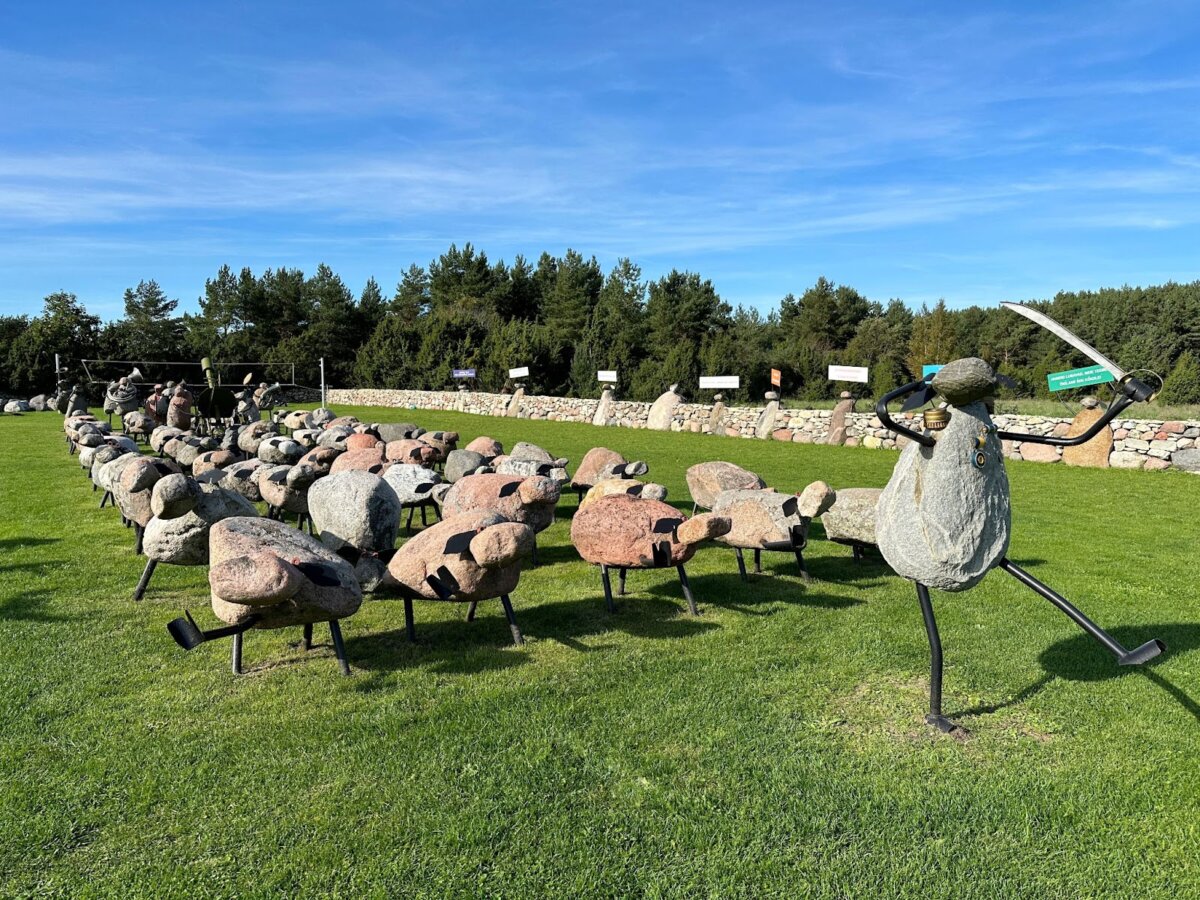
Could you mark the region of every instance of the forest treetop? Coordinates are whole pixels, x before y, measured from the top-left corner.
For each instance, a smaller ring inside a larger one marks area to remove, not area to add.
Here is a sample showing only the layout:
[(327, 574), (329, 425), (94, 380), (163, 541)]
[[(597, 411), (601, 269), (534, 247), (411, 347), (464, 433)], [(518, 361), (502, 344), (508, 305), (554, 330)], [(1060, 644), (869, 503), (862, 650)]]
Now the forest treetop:
[[(470, 244), (452, 246), (426, 267), (411, 265), (388, 298), (372, 277), (358, 296), (324, 263), (309, 277), (297, 268), (234, 271), (226, 264), (207, 282), (196, 314), (177, 315), (178, 305), (151, 279), (125, 290), (123, 317), (104, 324), (66, 291), (47, 296), (40, 316), (0, 316), (0, 386), (20, 395), (50, 390), (55, 352), (75, 367), (81, 358), (240, 361), (262, 361), (261, 378), (289, 380), (294, 363), (298, 384), (316, 385), (321, 356), (332, 386), (444, 390), (450, 387), (453, 368), (476, 368), (478, 389), (500, 390), (511, 367), (530, 366), (529, 392), (598, 397), (597, 369), (617, 369), (619, 397), (650, 401), (675, 381), (694, 397), (699, 375), (740, 374), (743, 388), (726, 394), (730, 401), (758, 401), (769, 387), (770, 368), (783, 371), (783, 395), (800, 400), (829, 398), (847, 387), (875, 397), (909, 379), (925, 364), (978, 355), (1018, 382), (1017, 396), (1045, 396), (1047, 374), (1091, 362), (1033, 323), (999, 307), (950, 310), (943, 301), (913, 312), (899, 300), (877, 301), (822, 277), (798, 296), (789, 292), (770, 313), (728, 304), (698, 273), (673, 271), (657, 280), (645, 280), (638, 266), (624, 258), (605, 274), (595, 259), (576, 252), (494, 263)], [(1060, 293), (1036, 304), (1129, 370), (1146, 367), (1166, 378), (1163, 402), (1200, 404), (1200, 287), (1199, 282)], [(870, 385), (847, 385), (826, 380), (829, 364), (869, 366)]]

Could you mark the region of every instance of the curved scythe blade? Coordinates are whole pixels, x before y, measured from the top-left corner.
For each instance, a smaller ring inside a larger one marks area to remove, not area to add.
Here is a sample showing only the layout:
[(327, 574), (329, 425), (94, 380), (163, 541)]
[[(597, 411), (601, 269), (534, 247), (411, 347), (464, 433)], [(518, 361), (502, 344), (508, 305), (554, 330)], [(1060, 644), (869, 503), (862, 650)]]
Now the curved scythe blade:
[(1000, 302), (1002, 306), (1020, 314), (1045, 328), (1110, 372), (1118, 381), (1126, 377), (1126, 372), (1110, 359), (1092, 347), (1064, 326), (1043, 313), (1023, 304), (1012, 302)]

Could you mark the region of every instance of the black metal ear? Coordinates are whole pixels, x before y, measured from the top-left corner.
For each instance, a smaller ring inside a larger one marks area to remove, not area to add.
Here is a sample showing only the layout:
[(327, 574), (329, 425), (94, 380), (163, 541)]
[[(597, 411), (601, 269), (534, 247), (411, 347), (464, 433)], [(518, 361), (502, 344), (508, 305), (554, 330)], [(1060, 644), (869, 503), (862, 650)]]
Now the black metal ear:
[(652, 531), (657, 534), (671, 534), (684, 521), (681, 519), (670, 519), (664, 518), (656, 521), (653, 526)]
[(382, 464), (374, 464), (367, 469), (368, 472), (374, 474), (378, 474), (383, 468)]
[(287, 471), (280, 470), (269, 475), (268, 480), (274, 483), (279, 484), (284, 483), (288, 473)]
[(414, 493), (419, 494), (424, 494), (430, 492), (435, 484), (431, 483), (423, 483), (416, 486), (413, 490)]
[(471, 542), (476, 532), (468, 531), (456, 534), (450, 537), (444, 546), (443, 553), (448, 554), (459, 554), (467, 551)]
[(937, 393), (935, 389), (930, 385), (926, 385), (925, 387), (911, 394), (901, 407), (901, 411), (908, 411), (913, 410), (925, 405), (933, 400)]
[(621, 464), (613, 467), (612, 471), (615, 476), (624, 477), (626, 473), (626, 464)]
[(460, 587), (453, 575), (446, 567), (442, 565), (434, 575), (426, 576), (426, 582), (442, 600), (450, 600)]
[(383, 564), (386, 566), (398, 551), (398, 548), (390, 548), (379, 553), (378, 557)]
[(308, 579), (318, 586), (328, 587), (339, 586), (340, 580), (330, 566), (317, 562), (302, 562), (296, 566)]
[(503, 498), (511, 495), (519, 490), (520, 482), (518, 481), (513, 481), (507, 483), (500, 488), (499, 497)]
[(782, 506), (782, 510), (785, 515), (789, 517), (796, 515), (798, 510), (798, 498), (794, 496), (787, 499)]
[(352, 565), (356, 565), (362, 556), (362, 552), (356, 547), (347, 544), (335, 551), (337, 555), (348, 562)]
[(644, 484), (637, 484), (630, 487), (626, 490), (626, 494), (633, 496), (640, 496), (644, 488)]
[(542, 463), (538, 465), (536, 470), (538, 475), (543, 476), (548, 476), (553, 471), (554, 465), (547, 463)]

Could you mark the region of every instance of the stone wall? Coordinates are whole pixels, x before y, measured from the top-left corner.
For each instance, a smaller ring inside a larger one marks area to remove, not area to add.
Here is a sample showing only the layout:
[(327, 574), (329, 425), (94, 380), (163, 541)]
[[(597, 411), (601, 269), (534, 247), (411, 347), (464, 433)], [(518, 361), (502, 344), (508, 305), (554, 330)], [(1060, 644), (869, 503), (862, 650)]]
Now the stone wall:
[[(1154, 470), (1172, 467), (1200, 474), (1200, 421), (1159, 421), (1120, 419), (1111, 424), (1112, 448), (1106, 459), (1085, 464)], [(482, 415), (507, 416), (512, 395), (464, 391), (438, 392), (372, 389), (329, 390), (329, 405), (354, 405), (433, 410), (450, 410)], [(758, 421), (764, 410), (760, 407), (725, 407), (713, 423), (714, 404), (679, 404), (674, 408), (670, 430), (748, 438), (754, 438)], [(779, 409), (769, 436), (776, 441), (825, 444), (833, 414), (832, 410)], [(528, 419), (591, 423), (600, 400), (527, 395), (520, 398), (518, 416)], [(844, 445), (892, 450), (904, 444), (870, 412), (847, 413)], [(1042, 435), (1066, 436), (1073, 419), (999, 414), (995, 418), (998, 428)], [(607, 424), (615, 427), (645, 428), (652, 403), (615, 400)], [(1062, 450), (1044, 445), (1005, 441), (1005, 453), (1009, 458), (1051, 463), (1062, 461)], [(899, 415), (897, 420), (906, 425), (913, 416)]]

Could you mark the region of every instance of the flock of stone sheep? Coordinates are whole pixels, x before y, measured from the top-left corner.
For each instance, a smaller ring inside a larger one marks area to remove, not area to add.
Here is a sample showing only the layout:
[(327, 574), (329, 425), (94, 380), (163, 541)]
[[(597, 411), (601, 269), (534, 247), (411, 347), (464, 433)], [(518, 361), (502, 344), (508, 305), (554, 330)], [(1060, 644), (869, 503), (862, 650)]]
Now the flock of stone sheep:
[[(792, 553), (806, 582), (803, 554), (811, 519), (823, 515), (827, 536), (860, 550), (873, 542), (874, 492), (847, 491), (842, 502), (824, 482), (814, 482), (796, 495), (769, 490), (760, 477), (729, 462), (702, 462), (686, 472), (693, 505), (691, 517), (665, 502), (666, 488), (643, 479), (649, 467), (600, 446), (589, 451), (570, 476), (568, 460), (521, 441), (508, 452), (493, 438), (479, 436), (460, 449), (457, 432), (429, 432), (411, 424), (371, 424), (318, 408), (227, 427), (219, 436), (199, 436), (178, 416), (172, 425), (129, 421), (123, 434), (88, 413), (65, 418), (66, 442), (105, 505), (116, 507), (146, 565), (133, 595), (141, 600), (158, 565), (207, 566), (212, 610), (223, 626), (203, 631), (189, 614), (169, 624), (170, 635), (186, 650), (212, 639), (232, 637), (232, 671), (241, 672), (242, 637), (250, 629), (303, 627), (303, 647), (311, 648), (313, 624), (327, 621), (342, 671), (350, 674), (338, 621), (357, 612), (365, 595), (403, 600), (408, 638), (415, 641), (413, 600), (469, 603), (468, 621), (481, 601), (499, 599), (516, 643), (523, 643), (511, 601), (523, 567), (537, 564), (537, 535), (552, 523), (565, 488), (576, 493), (570, 537), (582, 559), (599, 567), (607, 608), (614, 610), (610, 571), (616, 570), (622, 595), (628, 569), (676, 568), (690, 611), (697, 612), (684, 567), (701, 543), (714, 540), (734, 549), (741, 577), (747, 577), (743, 551), (753, 551), (757, 572), (763, 550)], [(422, 528), (395, 548), (401, 529), (410, 536), (419, 511)]]

